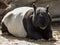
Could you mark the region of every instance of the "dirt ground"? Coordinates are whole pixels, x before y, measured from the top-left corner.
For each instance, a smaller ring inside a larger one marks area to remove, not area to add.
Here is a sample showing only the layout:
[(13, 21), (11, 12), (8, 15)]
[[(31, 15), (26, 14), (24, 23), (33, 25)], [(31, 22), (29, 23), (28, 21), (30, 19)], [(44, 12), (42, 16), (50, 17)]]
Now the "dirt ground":
[(14, 37), (10, 35), (2, 35), (4, 36), (1, 35), (2, 33), (0, 29), (0, 45), (60, 45), (60, 26), (54, 26), (52, 27), (53, 33), (54, 38), (58, 41), (43, 41), (35, 40), (24, 38), (20, 38)]

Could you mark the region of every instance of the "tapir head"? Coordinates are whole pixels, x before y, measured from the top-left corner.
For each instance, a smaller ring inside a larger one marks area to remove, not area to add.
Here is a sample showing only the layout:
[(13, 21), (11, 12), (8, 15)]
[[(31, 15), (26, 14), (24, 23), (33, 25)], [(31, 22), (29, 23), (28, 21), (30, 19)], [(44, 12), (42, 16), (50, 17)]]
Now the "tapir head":
[(48, 19), (48, 14), (49, 16), (48, 12), (49, 6), (48, 6), (45, 8), (42, 7), (38, 8), (37, 7), (34, 2), (33, 4), (34, 12), (32, 20), (33, 20), (33, 22), (34, 26), (39, 27), (41, 29), (45, 29), (47, 26), (49, 20)]

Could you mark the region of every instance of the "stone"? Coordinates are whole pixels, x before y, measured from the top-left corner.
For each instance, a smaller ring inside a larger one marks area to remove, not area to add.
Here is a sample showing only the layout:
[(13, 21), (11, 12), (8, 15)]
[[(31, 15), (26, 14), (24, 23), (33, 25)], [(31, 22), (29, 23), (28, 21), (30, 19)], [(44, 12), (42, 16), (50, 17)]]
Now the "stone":
[(16, 5), (16, 7), (24, 6), (25, 5), (35, 2), (37, 0), (12, 0), (12, 3)]

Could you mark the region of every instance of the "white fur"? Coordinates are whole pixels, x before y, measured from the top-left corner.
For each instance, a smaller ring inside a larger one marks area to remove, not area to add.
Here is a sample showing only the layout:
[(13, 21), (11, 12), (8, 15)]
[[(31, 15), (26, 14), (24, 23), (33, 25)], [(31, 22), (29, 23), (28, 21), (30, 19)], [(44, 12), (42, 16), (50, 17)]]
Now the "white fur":
[(31, 7), (19, 7), (21, 8), (17, 8), (12, 11), (8, 12), (4, 17), (2, 20), (3, 23), (4, 21), (4, 23), (7, 27), (9, 32), (15, 36), (20, 37), (26, 37), (27, 35), (27, 33), (24, 28), (23, 24), (22, 20), (23, 22), (24, 15), (30, 10), (34, 8)]

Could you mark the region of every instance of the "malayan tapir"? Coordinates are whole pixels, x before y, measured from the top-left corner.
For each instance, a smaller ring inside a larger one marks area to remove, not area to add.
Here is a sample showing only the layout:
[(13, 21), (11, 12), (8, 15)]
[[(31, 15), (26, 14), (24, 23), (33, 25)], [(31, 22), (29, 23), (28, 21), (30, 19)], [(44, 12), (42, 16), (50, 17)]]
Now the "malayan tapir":
[(49, 7), (47, 6), (46, 8), (42, 7), (38, 7), (34, 4), (33, 3), (33, 7), (20, 7), (13, 10), (7, 13), (3, 18), (1, 22), (2, 29), (2, 33), (5, 33), (6, 32), (13, 35), (17, 37), (28, 37), (34, 39), (42, 39), (49, 40), (53, 39), (51, 27), (51, 17), (48, 10)]

